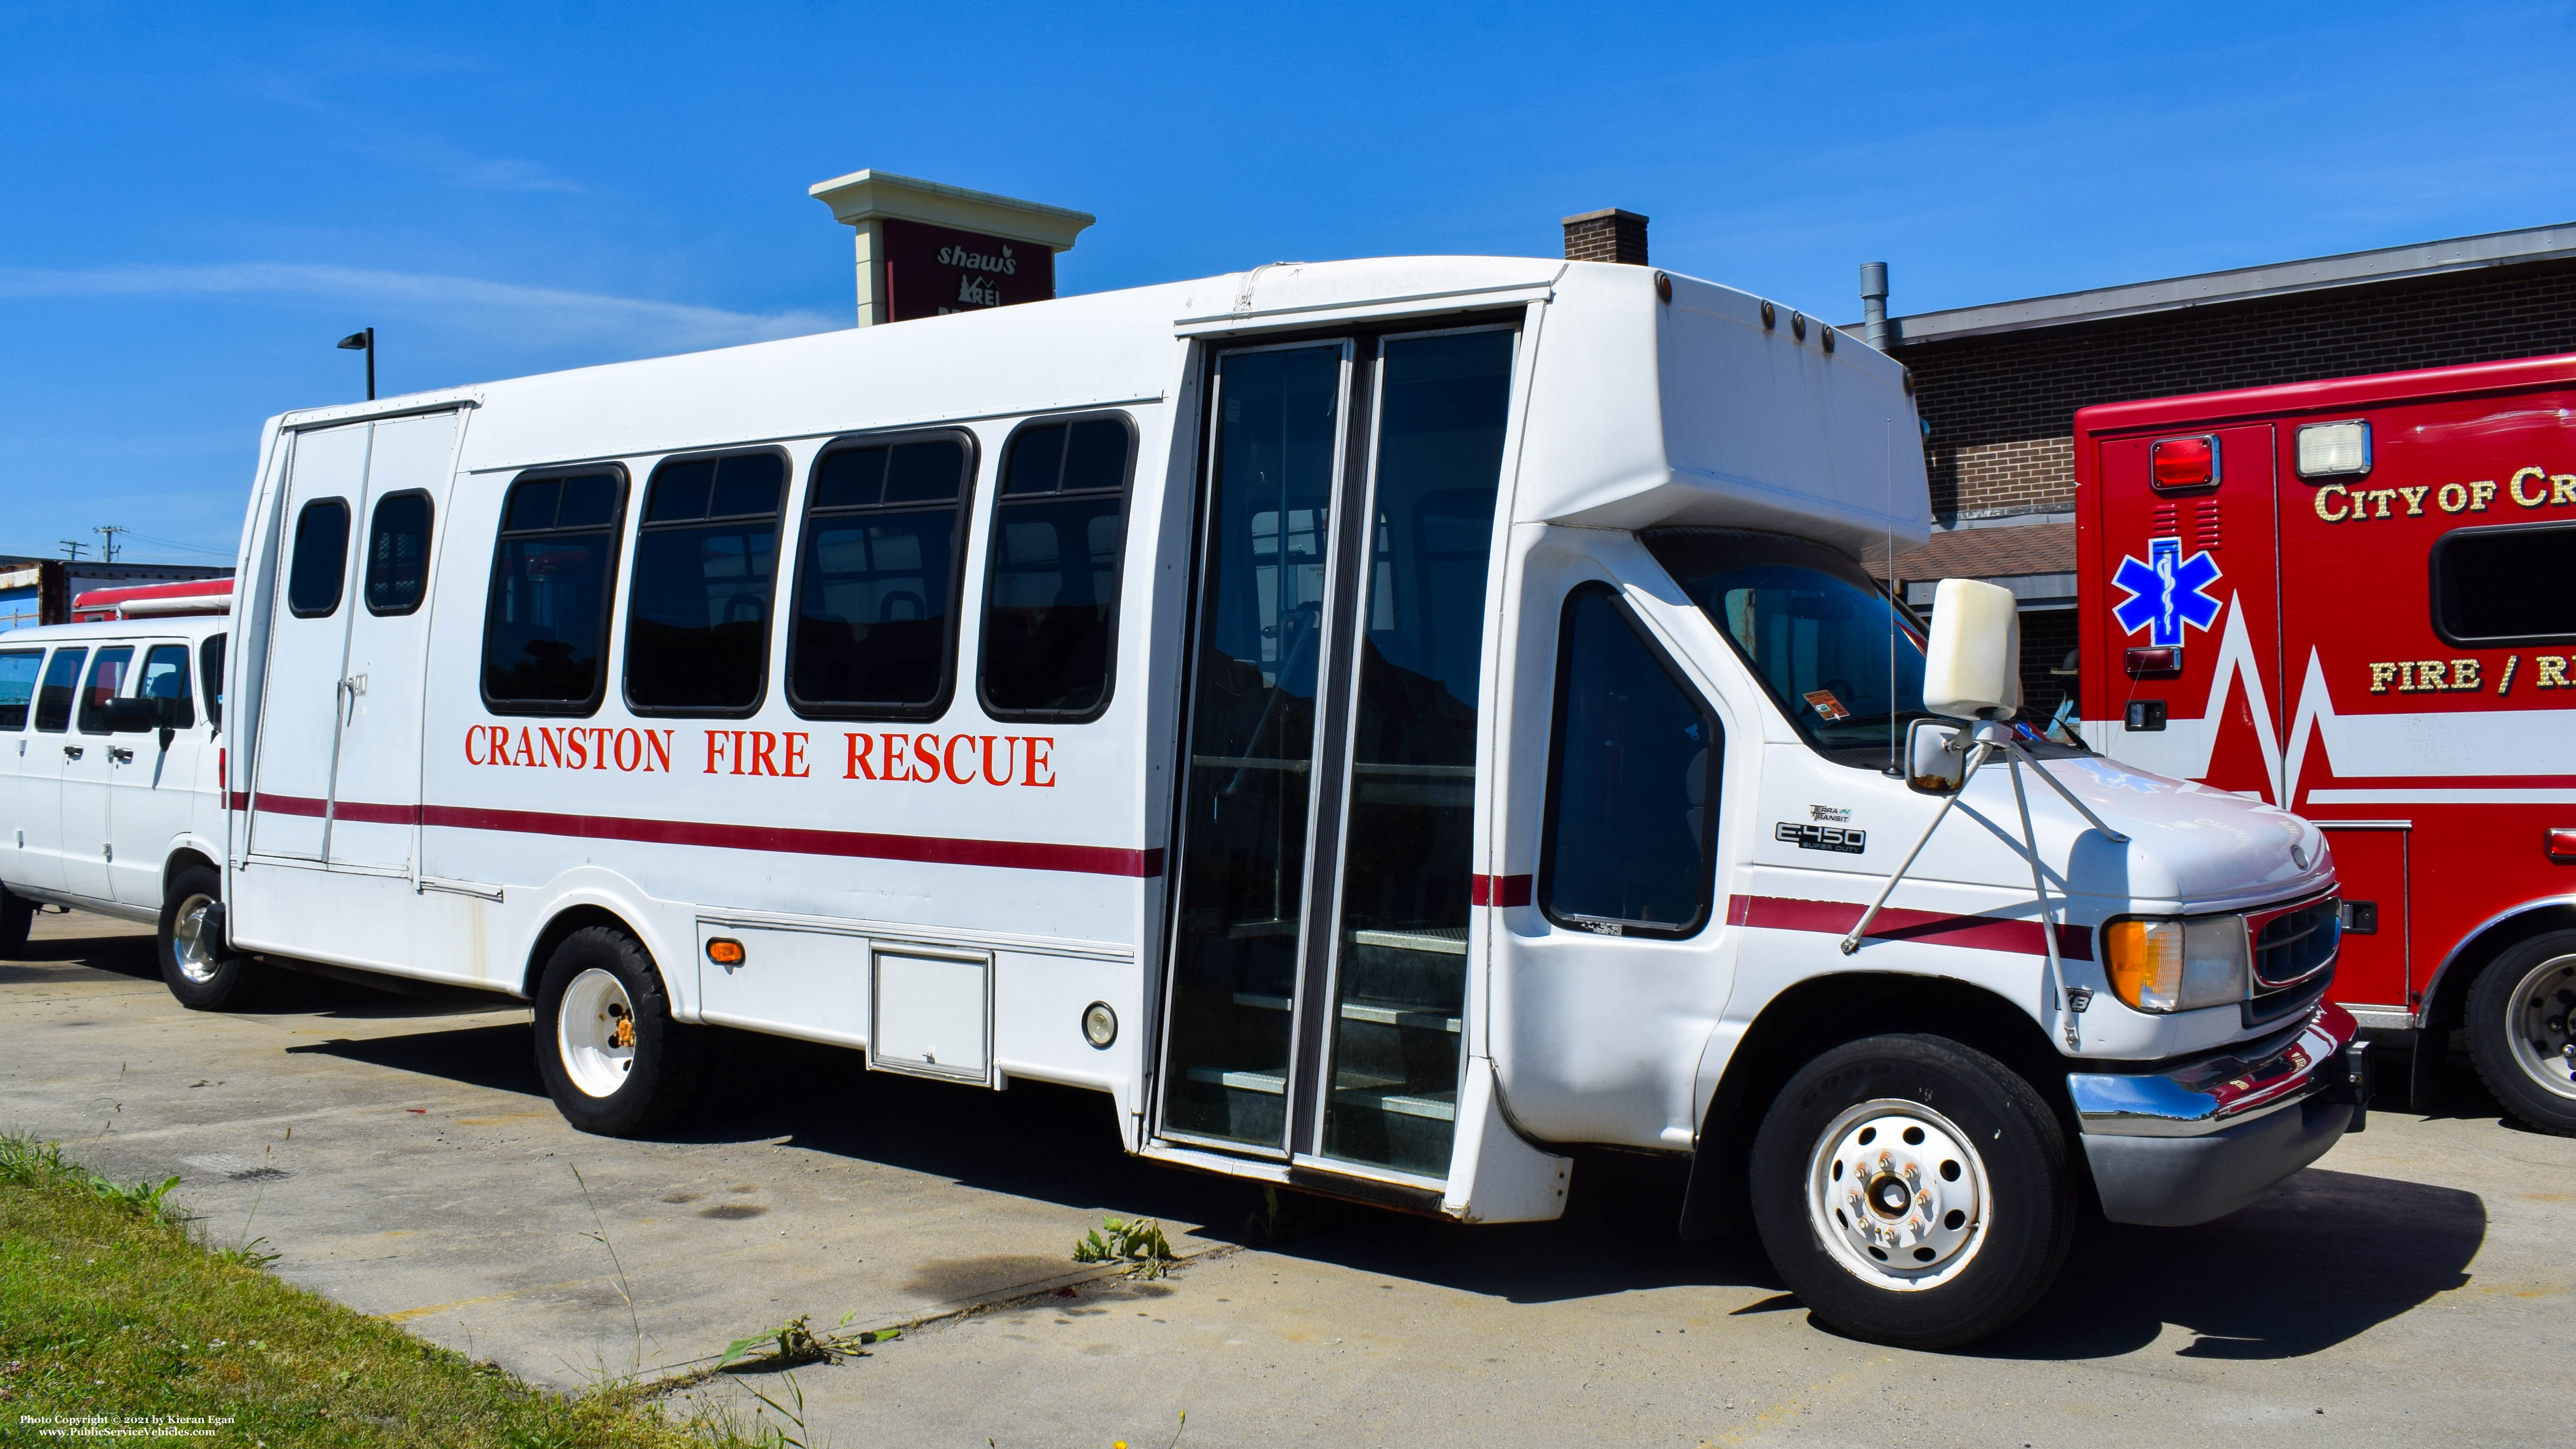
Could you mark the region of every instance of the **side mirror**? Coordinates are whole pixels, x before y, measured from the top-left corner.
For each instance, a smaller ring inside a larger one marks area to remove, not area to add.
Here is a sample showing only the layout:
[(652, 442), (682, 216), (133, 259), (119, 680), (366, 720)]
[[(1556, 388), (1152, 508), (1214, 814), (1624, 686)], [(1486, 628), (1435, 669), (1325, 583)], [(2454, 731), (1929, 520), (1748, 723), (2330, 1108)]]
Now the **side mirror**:
[(118, 697), (109, 699), (106, 710), (108, 730), (112, 733), (126, 734), (147, 732), (157, 726), (155, 701), (147, 698)]
[(2021, 708), (2019, 625), (2015, 596), (2006, 588), (1976, 581), (1956, 578), (1941, 580), (1936, 588), (1923, 683), (1924, 707), (1932, 713), (1959, 719), (2007, 719)]
[(1909, 725), (1906, 740), (1906, 775), (1909, 787), (1920, 793), (1943, 795), (1956, 793), (1964, 786), (1967, 752), (1975, 745), (1967, 730), (1945, 721), (1918, 718)]

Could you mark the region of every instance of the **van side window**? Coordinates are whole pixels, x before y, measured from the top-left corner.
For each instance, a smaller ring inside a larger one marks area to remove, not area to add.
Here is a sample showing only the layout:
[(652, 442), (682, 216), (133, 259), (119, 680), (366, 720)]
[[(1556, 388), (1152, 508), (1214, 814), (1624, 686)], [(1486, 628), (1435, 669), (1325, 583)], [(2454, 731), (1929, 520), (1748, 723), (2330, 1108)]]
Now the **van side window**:
[(109, 704), (120, 692), (133, 658), (134, 650), (130, 645), (99, 649), (90, 669), (86, 686), (82, 689), (79, 716), (79, 730), (85, 734), (106, 734), (111, 732)]
[[(187, 647), (181, 644), (154, 645), (147, 654), (135, 692), (138, 697), (152, 699), (172, 699), (189, 706), (190, 690)], [(191, 728), (195, 723), (193, 707), (183, 709), (176, 723), (177, 728)]]
[(0, 650), (0, 730), (18, 731), (24, 729), (29, 716), (41, 667), (43, 650)]
[(307, 502), (298, 514), (289, 568), (288, 603), (296, 617), (320, 617), (332, 614), (340, 602), (345, 579), (349, 533), (349, 509), (345, 499), (325, 498)]
[(59, 733), (69, 729), (81, 669), (88, 652), (85, 648), (68, 648), (55, 651), (43, 677), (35, 708), (36, 727), (39, 731)]
[(1007, 445), (992, 527), (979, 680), (984, 710), (996, 720), (1093, 716), (1105, 707), (1110, 688), (1125, 503), (1134, 451), (1132, 427), (1123, 416), (1047, 423), (1022, 428)]
[(1673, 938), (1696, 934), (1710, 916), (1722, 735), (1714, 714), (1676, 673), (1605, 585), (1589, 584), (1576, 588), (1565, 608), (1561, 627), (1552, 757), (1537, 898), (1550, 920), (1609, 934)]
[(203, 640), (199, 647), (200, 693), (205, 703), (208, 723), (221, 726), (224, 697), (224, 668), (228, 635), (216, 632)]
[(2576, 598), (2564, 587), (2565, 569), (2576, 543), (2576, 524), (2542, 524), (2456, 530), (2437, 539), (2431, 551), (2431, 605), (2435, 632), (2446, 642), (2463, 648), (2576, 642)]
[(410, 614), (424, 599), (432, 517), (432, 501), (426, 492), (408, 491), (388, 495), (377, 502), (371, 520), (364, 585), (366, 605), (371, 614), (382, 616)]
[(774, 450), (717, 457), (675, 458), (658, 465), (648, 483), (627, 600), (625, 687), (628, 703), (639, 712), (746, 713), (757, 707), (765, 688), (786, 460)]
[(596, 708), (603, 688), (611, 587), (625, 495), (624, 471), (612, 469), (565, 475), (523, 477), (514, 483), (505, 502), (490, 586), (483, 651), (483, 691), (487, 705), (502, 713), (586, 715)]
[(797, 616), (790, 636), (788, 669), (790, 701), (801, 713), (849, 717), (932, 718), (944, 709), (951, 691), (963, 529), (974, 455), (967, 434), (945, 433), (836, 443), (818, 458), (809, 490), (797, 584)]

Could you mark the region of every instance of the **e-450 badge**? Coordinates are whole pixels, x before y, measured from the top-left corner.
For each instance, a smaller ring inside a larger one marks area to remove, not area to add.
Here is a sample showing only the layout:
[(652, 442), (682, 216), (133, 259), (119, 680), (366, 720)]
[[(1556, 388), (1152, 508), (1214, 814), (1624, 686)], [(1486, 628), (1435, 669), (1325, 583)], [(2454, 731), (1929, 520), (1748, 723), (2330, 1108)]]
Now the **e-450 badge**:
[(1779, 822), (1775, 827), (1775, 839), (1806, 849), (1858, 854), (1865, 850), (1866, 834), (1864, 830), (1840, 826)]

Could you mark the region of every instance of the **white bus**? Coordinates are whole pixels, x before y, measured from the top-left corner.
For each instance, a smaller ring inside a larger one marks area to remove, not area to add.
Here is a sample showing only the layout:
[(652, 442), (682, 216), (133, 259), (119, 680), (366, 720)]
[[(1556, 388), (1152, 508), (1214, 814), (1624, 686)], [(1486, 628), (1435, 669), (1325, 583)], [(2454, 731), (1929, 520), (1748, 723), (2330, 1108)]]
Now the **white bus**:
[(1828, 1322), (1892, 1343), (1960, 1343), (2017, 1316), (2054, 1276), (2087, 1173), (2112, 1218), (2180, 1225), (2229, 1212), (2324, 1151), (2355, 1119), (2349, 1017), (2320, 1002), (2334, 953), (2333, 871), (2320, 835), (2296, 817), (2006, 728), (2008, 684), (1935, 656), (1936, 706), (1984, 716), (1975, 770), (1925, 708), (1926, 635), (1855, 560), (1926, 537), (1927, 483), (1903, 368), (1770, 301), (1639, 267), (1471, 257), (1296, 265), (279, 416), (266, 429), (239, 562), (224, 889), (230, 972), (272, 955), (526, 996), (553, 1099), (585, 1131), (649, 1133), (691, 1105), (709, 1024), (848, 1046), (872, 1067), (996, 1089), (1023, 1077), (1107, 1093), (1131, 1151), (1164, 1161), (1470, 1222), (1554, 1217), (1582, 1143), (1690, 1157), (1689, 1237), (1751, 1219), (1783, 1276)]

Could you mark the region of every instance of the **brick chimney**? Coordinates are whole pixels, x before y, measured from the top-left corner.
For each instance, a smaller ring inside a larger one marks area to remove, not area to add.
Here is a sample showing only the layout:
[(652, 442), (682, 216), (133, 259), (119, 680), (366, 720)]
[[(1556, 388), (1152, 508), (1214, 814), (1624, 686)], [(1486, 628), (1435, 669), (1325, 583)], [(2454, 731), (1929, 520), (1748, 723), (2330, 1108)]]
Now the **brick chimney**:
[(1605, 209), (1563, 218), (1564, 255), (1567, 260), (1608, 262), (1638, 265), (1648, 265), (1647, 227), (1650, 218), (1625, 210)]

